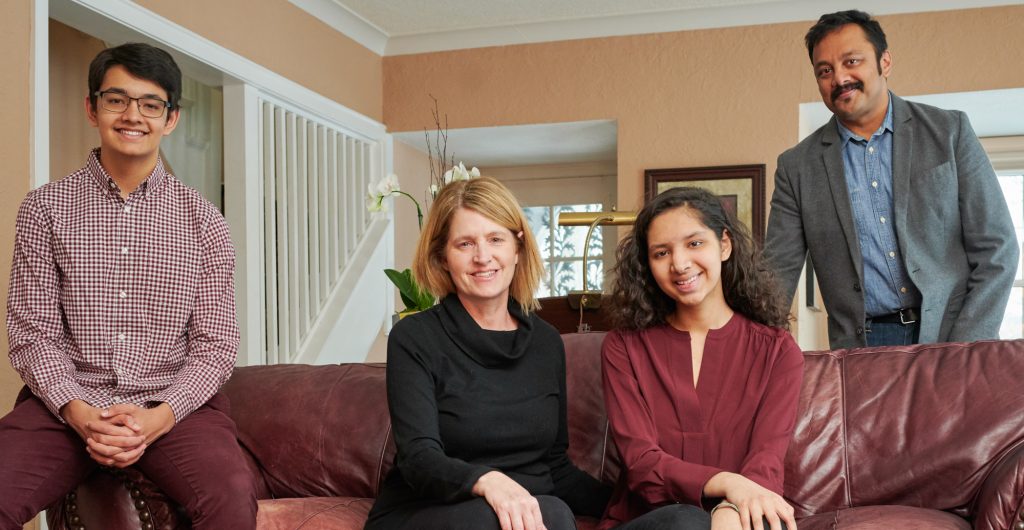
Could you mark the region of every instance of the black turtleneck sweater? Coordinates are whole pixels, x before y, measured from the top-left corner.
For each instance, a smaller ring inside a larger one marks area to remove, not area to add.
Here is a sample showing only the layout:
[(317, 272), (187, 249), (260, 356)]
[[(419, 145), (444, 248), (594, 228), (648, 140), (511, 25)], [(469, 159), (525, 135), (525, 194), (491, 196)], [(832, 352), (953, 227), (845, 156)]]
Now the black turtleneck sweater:
[(386, 520), (402, 521), (422, 507), (472, 498), (472, 487), (483, 474), (493, 470), (502, 471), (534, 495), (553, 495), (562, 499), (578, 514), (601, 516), (611, 490), (574, 466), (566, 454), (568, 445), (564, 347), (558, 331), (535, 315), (525, 315), (511, 299), (509, 309), (519, 325), (516, 331), (484, 331), (469, 315), (455, 295), (448, 296), (435, 308), (404, 318), (393, 328), (388, 341), (387, 392), (397, 450), (396, 464), (387, 477), (369, 517), (376, 528), (387, 528)]

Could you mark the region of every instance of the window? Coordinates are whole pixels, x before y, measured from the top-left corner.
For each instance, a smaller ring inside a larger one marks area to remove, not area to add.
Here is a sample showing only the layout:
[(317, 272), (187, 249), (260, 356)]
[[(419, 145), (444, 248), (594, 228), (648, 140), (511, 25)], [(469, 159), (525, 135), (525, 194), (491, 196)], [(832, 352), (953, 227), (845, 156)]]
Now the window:
[[(582, 282), (584, 243), (588, 227), (583, 226), (571, 227), (561, 227), (557, 225), (557, 217), (560, 212), (601, 212), (604, 206), (599, 203), (587, 204), (525, 207), (524, 211), (530, 227), (536, 238), (545, 267), (545, 276), (537, 293), (537, 297), (563, 296), (574, 290), (583, 290)], [(603, 262), (603, 234), (601, 229), (595, 229), (591, 238), (587, 266), (587, 276), (588, 290), (598, 290), (602, 288), (604, 271)]]
[[(981, 142), (996, 171), (1001, 188), (1008, 205), (1018, 242), (1024, 241), (1024, 136), (1004, 136), (1000, 137), (981, 138)], [(1017, 271), (999, 333), (1000, 339), (1013, 339), (1024, 338), (1024, 276), (1021, 262), (1018, 262)]]
[[(1024, 338), (1024, 277), (1022, 277), (1022, 269), (1021, 262), (1018, 262), (1018, 267), (1006, 310), (1000, 329), (999, 336), (1003, 339), (1011, 339)], [(1024, 241), (1024, 171), (1016, 172), (998, 172), (998, 178), (1005, 198), (1009, 207), (1018, 242)]]

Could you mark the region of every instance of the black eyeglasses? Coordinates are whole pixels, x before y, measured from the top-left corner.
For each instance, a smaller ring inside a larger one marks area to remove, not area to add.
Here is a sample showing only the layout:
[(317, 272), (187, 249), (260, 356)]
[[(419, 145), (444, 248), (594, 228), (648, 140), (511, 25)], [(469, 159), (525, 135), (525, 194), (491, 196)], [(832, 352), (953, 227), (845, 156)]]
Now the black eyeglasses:
[(149, 118), (159, 118), (163, 116), (166, 110), (172, 108), (172, 104), (159, 98), (149, 96), (145, 97), (135, 98), (129, 96), (119, 91), (98, 91), (93, 94), (99, 98), (100, 106), (107, 111), (117, 113), (124, 113), (128, 108), (131, 101), (136, 101), (140, 114)]

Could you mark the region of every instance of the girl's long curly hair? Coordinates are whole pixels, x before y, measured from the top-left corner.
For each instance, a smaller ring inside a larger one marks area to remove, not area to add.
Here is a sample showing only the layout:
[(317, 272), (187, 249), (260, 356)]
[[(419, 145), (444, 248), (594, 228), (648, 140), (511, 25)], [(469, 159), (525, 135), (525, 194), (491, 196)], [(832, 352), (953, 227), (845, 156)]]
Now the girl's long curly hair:
[(749, 229), (724, 208), (718, 197), (703, 189), (690, 187), (680, 187), (661, 192), (639, 212), (631, 233), (620, 242), (617, 251), (617, 263), (612, 270), (612, 285), (606, 307), (607, 315), (613, 327), (638, 330), (665, 323), (667, 317), (675, 311), (676, 303), (661, 290), (652, 274), (648, 258), (648, 231), (653, 220), (664, 212), (678, 208), (687, 208), (697, 216), (701, 223), (714, 232), (720, 242), (726, 232), (731, 239), (732, 249), (731, 255), (722, 265), (721, 280), (725, 299), (729, 307), (756, 322), (774, 327), (789, 329), (789, 305), (784, 298), (773, 270), (768, 267), (762, 257), (760, 246), (753, 241)]

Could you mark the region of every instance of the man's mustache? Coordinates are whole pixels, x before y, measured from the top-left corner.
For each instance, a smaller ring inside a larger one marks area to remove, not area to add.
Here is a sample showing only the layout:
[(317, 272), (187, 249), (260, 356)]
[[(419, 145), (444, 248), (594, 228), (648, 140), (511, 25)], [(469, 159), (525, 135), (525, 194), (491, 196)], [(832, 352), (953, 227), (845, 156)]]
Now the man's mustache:
[(856, 81), (840, 85), (834, 88), (831, 94), (831, 99), (833, 102), (838, 98), (840, 94), (848, 89), (851, 89), (863, 91), (863, 82)]

